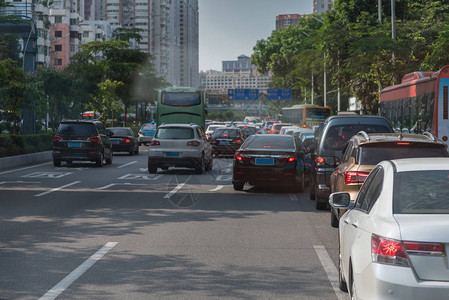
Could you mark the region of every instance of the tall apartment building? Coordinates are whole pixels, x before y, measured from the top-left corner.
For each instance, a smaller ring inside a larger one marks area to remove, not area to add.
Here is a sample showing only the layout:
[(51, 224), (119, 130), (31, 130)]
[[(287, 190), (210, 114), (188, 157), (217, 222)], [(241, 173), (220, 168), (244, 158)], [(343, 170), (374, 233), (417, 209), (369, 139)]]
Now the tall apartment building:
[(313, 13), (317, 13), (319, 14), (332, 9), (332, 6), (333, 0), (313, 0)]
[(170, 46), (172, 38), (171, 30), (170, 26), (171, 22), (170, 18), (173, 5), (170, 0), (151, 0), (150, 7), (150, 20), (149, 45), (148, 43), (149, 52), (153, 57), (153, 63), (157, 72), (158, 76), (168, 79), (170, 68)]
[(240, 55), (236, 61), (222, 61), (222, 72), (213, 70), (200, 73), (200, 88), (205, 90), (211, 94), (227, 94), (228, 89), (242, 88), (249, 89), (258, 89), (262, 93), (266, 93), (272, 78), (271, 73), (265, 74), (258, 73), (256, 66), (250, 63), (250, 58), (245, 55)]
[(276, 30), (283, 28), (286, 28), (291, 25), (297, 25), (299, 20), (300, 16), (299, 14), (283, 14), (285, 15), (280, 15), (276, 16)]
[[(6, 33), (17, 33), (26, 28), (17, 28), (20, 27), (29, 27), (30, 32), (22, 32), (22, 41), (23, 47), (26, 47), (25, 61), (29, 71), (34, 71), (36, 67), (41, 65), (48, 66), (50, 63), (50, 31), (49, 8), (44, 4), (30, 0), (6, 0), (14, 6), (3, 8), (0, 12), (1, 15), (20, 15), (28, 24), (24, 26), (11, 24), (6, 27), (3, 27)], [(36, 36), (36, 43), (34, 40)]]
[(177, 0), (172, 2), (172, 12), (171, 21), (172, 31), (170, 49), (170, 67), (169, 74), (167, 79), (172, 85), (181, 86), (199, 87), (199, 17), (198, 0)]

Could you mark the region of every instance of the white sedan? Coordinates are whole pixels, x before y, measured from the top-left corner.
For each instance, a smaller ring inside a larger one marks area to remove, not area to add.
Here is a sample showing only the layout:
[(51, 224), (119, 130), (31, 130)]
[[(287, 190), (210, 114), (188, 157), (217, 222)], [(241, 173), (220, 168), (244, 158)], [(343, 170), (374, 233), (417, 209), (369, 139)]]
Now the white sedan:
[(340, 219), (339, 230), (340, 245), (339, 250), (339, 272), (340, 290), (349, 291), (351, 299), (449, 299), (449, 158), (421, 158), (419, 159), (405, 159), (381, 162), (372, 171), (361, 188), (355, 203), (351, 203), (349, 194), (345, 192), (332, 193), (329, 200), (331, 207), (349, 209)]

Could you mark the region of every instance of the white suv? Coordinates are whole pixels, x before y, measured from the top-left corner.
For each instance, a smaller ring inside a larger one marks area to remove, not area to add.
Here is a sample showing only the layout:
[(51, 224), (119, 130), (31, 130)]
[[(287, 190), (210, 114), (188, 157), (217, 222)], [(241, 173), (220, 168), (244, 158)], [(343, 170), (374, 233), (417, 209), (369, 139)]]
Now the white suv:
[(213, 165), (212, 146), (207, 140), (204, 131), (200, 126), (193, 124), (161, 124), (158, 128), (152, 141), (148, 149), (148, 172), (152, 174), (156, 173), (158, 167), (165, 171), (170, 167), (183, 167), (194, 168), (199, 174), (211, 170)]

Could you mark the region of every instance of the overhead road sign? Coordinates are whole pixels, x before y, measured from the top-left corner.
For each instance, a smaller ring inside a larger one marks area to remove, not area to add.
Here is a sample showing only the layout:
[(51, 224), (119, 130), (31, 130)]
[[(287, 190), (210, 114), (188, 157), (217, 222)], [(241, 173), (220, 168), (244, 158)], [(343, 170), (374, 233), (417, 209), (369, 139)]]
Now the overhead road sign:
[(259, 90), (257, 89), (228, 89), (228, 100), (245, 101), (249, 101), (258, 100), (259, 98)]
[(279, 100), (277, 101), (286, 100), (292, 100), (292, 91), (290, 88), (286, 89), (288, 88), (284, 89), (267, 89), (267, 99), (270, 100)]

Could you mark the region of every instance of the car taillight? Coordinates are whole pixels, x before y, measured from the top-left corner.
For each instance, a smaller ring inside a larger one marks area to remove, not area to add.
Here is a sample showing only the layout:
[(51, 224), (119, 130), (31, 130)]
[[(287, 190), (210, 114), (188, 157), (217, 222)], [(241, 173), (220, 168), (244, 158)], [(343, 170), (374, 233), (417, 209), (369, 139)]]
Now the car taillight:
[(236, 143), (240, 143), (243, 141), (241, 139), (237, 139), (233, 141)]
[(297, 157), (296, 155), (294, 156), (289, 155), (285, 155), (278, 158), (279, 163), (280, 162), (292, 162), (297, 161)]
[(121, 142), (122, 143), (130, 144), (129, 143), (131, 142), (130, 139), (123, 138)]
[(345, 184), (356, 183), (363, 183), (366, 179), (368, 177), (369, 173), (358, 172), (348, 171), (350, 172), (345, 172), (344, 176), (345, 180)]
[(407, 146), (411, 144), (408, 142), (398, 142), (395, 144), (400, 145), (406, 145)]
[(245, 155), (245, 154), (238, 152), (236, 152), (234, 158), (239, 161), (243, 161), (248, 162), (251, 160), (251, 157)]
[(407, 253), (411, 254), (422, 255), (439, 256), (443, 256), (445, 248), (444, 244), (438, 243), (413, 242), (407, 241), (408, 242), (404, 242)]
[(315, 160), (316, 164), (319, 165), (324, 164), (325, 159), (322, 157), (317, 157)]
[(192, 141), (187, 142), (187, 146), (194, 146), (196, 147), (201, 145), (199, 141), (194, 140)]
[(55, 143), (61, 141), (62, 139), (62, 137), (55, 135), (53, 138), (53, 142)]
[(100, 143), (101, 141), (100, 137), (96, 136), (94, 136), (87, 139), (92, 143)]
[(401, 241), (399, 241), (382, 237), (372, 233), (371, 243), (372, 241), (372, 249), (371, 253), (373, 262), (409, 267), (410, 265), (407, 253), (403, 244)]
[(160, 142), (158, 140), (154, 140), (154, 139), (150, 142), (150, 146), (156, 146), (160, 145)]

